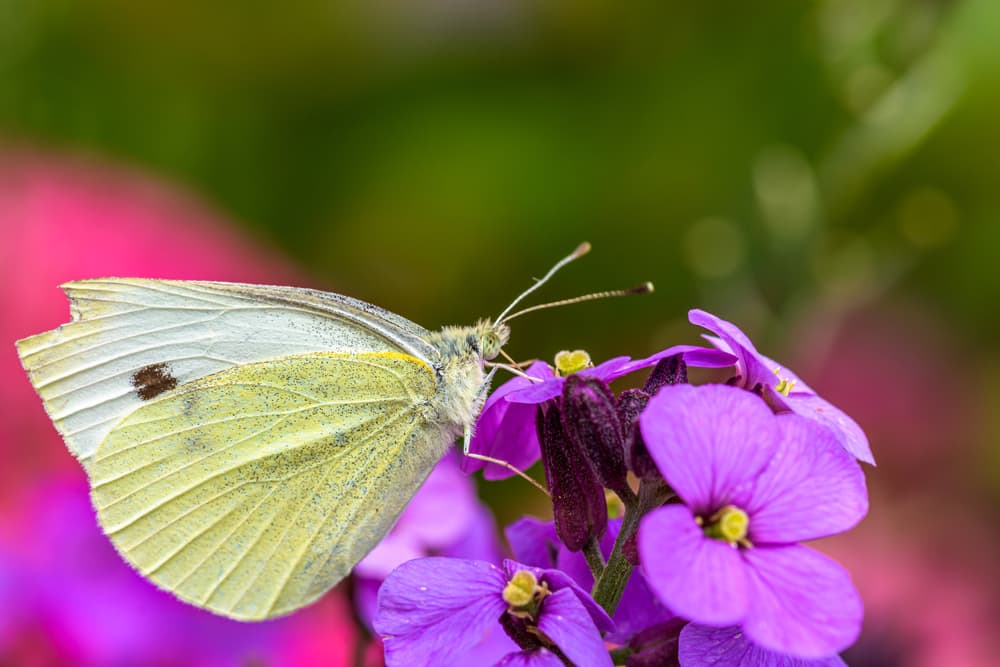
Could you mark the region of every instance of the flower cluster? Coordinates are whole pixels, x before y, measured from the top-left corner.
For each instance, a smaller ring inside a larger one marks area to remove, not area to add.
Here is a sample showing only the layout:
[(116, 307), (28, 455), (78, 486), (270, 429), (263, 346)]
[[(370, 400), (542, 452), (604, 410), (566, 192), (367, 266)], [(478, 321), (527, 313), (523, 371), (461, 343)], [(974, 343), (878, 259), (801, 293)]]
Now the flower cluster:
[[(410, 560), (390, 572), (379, 590), (373, 626), (383, 640), (387, 665), (469, 664), (472, 649), (498, 634), (510, 650), (490, 661), (500, 665), (603, 666), (677, 665), (823, 667), (844, 664), (837, 654), (857, 640), (863, 613), (861, 600), (846, 571), (835, 562), (801, 543), (849, 530), (868, 512), (868, 497), (860, 462), (874, 463), (867, 439), (854, 421), (810, 389), (796, 374), (763, 356), (735, 325), (695, 309), (689, 321), (710, 331), (706, 337), (717, 349), (678, 345), (640, 361), (622, 357), (593, 366), (585, 352), (559, 353), (553, 366), (538, 361), (490, 395), (480, 417), (471, 450), (525, 469), (541, 458), (552, 503), (552, 522), (526, 517), (507, 527), (506, 536), (514, 560), (490, 561), (439, 557)], [(687, 367), (733, 368), (725, 383), (695, 386), (687, 382)], [(642, 369), (652, 369), (643, 388), (613, 393), (609, 382)], [(508, 476), (506, 468), (486, 464), (486, 479)], [(465, 460), (466, 472), (484, 467), (480, 461)]]

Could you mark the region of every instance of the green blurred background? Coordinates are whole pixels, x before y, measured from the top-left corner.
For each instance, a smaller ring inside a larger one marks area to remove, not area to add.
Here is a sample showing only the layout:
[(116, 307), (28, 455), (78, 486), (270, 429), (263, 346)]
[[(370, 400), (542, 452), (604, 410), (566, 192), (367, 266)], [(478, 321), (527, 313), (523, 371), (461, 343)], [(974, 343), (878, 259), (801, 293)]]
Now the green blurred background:
[[(767, 354), (783, 361), (863, 423), (881, 466), (868, 470), (874, 508), (870, 522), (830, 548), (851, 567), (876, 567), (856, 575), (863, 590), (886, 584), (905, 558), (928, 562), (927, 574), (894, 584), (907, 594), (869, 600), (869, 626), (851, 664), (923, 665), (934, 649), (912, 650), (912, 643), (955, 640), (964, 630), (897, 618), (928, 613), (941, 596), (907, 597), (943, 568), (957, 572), (971, 599), (948, 619), (966, 612), (995, 628), (1000, 602), (993, 576), (964, 560), (972, 552), (995, 566), (1000, 494), (1000, 186), (1000, 5), (994, 0), (856, 0), (691, 3), (593, 0), (448, 0), (278, 3), (256, 2), (5, 0), (0, 5), (0, 149), (96, 156), (190, 191), (233, 219), (259, 244), (291, 258), (313, 285), (365, 298), (431, 327), (495, 315), (554, 260), (587, 239), (595, 250), (545, 290), (553, 298), (653, 281), (656, 294), (542, 313), (517, 322), (509, 352), (549, 358), (559, 349), (585, 347), (597, 360), (619, 354), (643, 356), (672, 343), (697, 340), (685, 311), (699, 306), (740, 324)], [(528, 493), (507, 483), (501, 492), (485, 490), (505, 519), (521, 511), (511, 498)], [(977, 539), (964, 547), (951, 532)]]

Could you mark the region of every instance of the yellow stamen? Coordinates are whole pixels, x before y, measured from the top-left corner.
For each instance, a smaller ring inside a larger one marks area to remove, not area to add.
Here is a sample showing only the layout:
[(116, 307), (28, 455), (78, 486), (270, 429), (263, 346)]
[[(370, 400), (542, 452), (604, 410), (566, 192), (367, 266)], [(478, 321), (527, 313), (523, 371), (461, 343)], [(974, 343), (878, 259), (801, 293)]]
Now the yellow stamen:
[(538, 584), (536, 577), (530, 572), (525, 570), (517, 571), (503, 589), (502, 595), (503, 599), (512, 607), (519, 608), (528, 606), (533, 600)]
[(781, 368), (779, 367), (774, 369), (774, 374), (779, 377), (779, 381), (775, 388), (776, 391), (780, 394), (787, 397), (796, 384), (796, 381), (781, 377), (780, 374)]
[(739, 544), (745, 546), (750, 543), (746, 540), (749, 524), (749, 517), (745, 511), (732, 505), (727, 505), (711, 517), (703, 528), (706, 535), (710, 537), (728, 542), (734, 545)]
[(565, 377), (592, 366), (590, 355), (584, 350), (567, 351), (563, 350), (556, 354), (554, 360), (557, 373), (560, 377)]

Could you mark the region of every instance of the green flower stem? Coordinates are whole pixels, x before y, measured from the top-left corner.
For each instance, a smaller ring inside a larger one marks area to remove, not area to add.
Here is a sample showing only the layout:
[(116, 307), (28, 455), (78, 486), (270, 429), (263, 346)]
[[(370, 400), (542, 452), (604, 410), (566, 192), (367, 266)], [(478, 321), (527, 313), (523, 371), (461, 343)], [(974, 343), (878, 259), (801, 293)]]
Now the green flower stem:
[(641, 518), (651, 509), (662, 504), (665, 499), (665, 487), (662, 483), (642, 481), (640, 485), (637, 503), (629, 503), (618, 535), (606, 565), (600, 575), (595, 577), (595, 582), (592, 592), (592, 597), (612, 617), (634, 567), (623, 554), (623, 545), (635, 531)]
[(583, 554), (590, 570), (596, 581), (599, 576), (604, 572), (606, 565), (600, 550), (599, 544), (596, 539), (592, 538), (584, 545)]

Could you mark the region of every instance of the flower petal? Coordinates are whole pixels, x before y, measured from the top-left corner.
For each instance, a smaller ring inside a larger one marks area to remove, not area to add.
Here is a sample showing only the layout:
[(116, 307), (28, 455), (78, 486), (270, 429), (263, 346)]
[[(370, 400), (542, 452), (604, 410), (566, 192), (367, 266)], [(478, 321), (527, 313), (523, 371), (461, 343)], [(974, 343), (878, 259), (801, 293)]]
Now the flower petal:
[[(525, 470), (535, 463), (540, 455), (535, 423), (535, 406), (509, 400), (511, 395), (536, 386), (529, 380), (518, 375), (502, 385), (489, 395), (478, 418), (469, 451), (509, 462), (517, 468)], [(462, 457), (461, 465), (463, 472), (470, 473), (485, 468), (484, 477), (491, 480), (507, 478), (515, 474), (507, 468), (468, 457)], [(526, 372), (530, 376), (545, 379), (554, 377), (551, 368), (543, 362), (538, 361), (531, 365)]]
[(729, 349), (739, 360), (738, 364), (742, 377), (739, 385), (746, 389), (753, 390), (756, 384), (762, 384), (765, 388), (775, 383), (774, 366), (766, 365), (765, 358), (757, 350), (745, 333), (735, 325), (714, 315), (698, 309), (689, 311), (689, 320), (692, 324), (703, 327), (716, 334), (721, 340), (725, 342)]
[(632, 363), (631, 357), (625, 356), (619, 356), (605, 361), (591, 368), (586, 368), (578, 372), (578, 374), (597, 378), (609, 382), (631, 371), (626, 370)]
[(829, 428), (843, 448), (856, 458), (868, 464), (875, 465), (874, 459), (869, 442), (864, 432), (853, 419), (824, 399), (814, 394), (792, 392), (785, 402), (791, 410), (802, 416), (815, 421)]
[(824, 537), (842, 532), (856, 525), (867, 512), (868, 500), (864, 475), (857, 461), (840, 446), (829, 429), (792, 413), (786, 413), (776, 417), (780, 437), (777, 451), (769, 464), (758, 477), (752, 493), (752, 499), (745, 509), (750, 517), (749, 538), (754, 544), (771, 543), (791, 543)]
[(361, 576), (382, 580), (396, 568), (405, 562), (423, 557), (427, 554), (418, 540), (406, 532), (391, 532), (384, 537), (380, 543), (355, 566), (355, 573)]
[(614, 667), (598, 628), (594, 624), (583, 604), (571, 590), (563, 589), (545, 598), (542, 604), (537, 626), (546, 636), (552, 640), (573, 664), (597, 667)]
[(455, 558), (461, 558), (491, 562), (499, 561), (504, 550), (502, 546), (497, 532), (496, 519), (488, 508), (482, 505), (477, 505), (475, 514), (466, 531), (459, 540), (442, 548), (437, 555)]
[(544, 568), (553, 568), (556, 564), (556, 559), (560, 546), (553, 522), (539, 519), (535, 517), (526, 516), (507, 526), (504, 532), (515, 560), (533, 567)]
[[(603, 632), (609, 632), (615, 630), (615, 624), (603, 608), (594, 601), (592, 597), (569, 576), (565, 573), (558, 570), (551, 569), (543, 571), (542, 578), (552, 591), (570, 590), (572, 592), (597, 628)], [(511, 562), (505, 560), (505, 564)]]
[(736, 364), (739, 358), (725, 351), (690, 345), (677, 345), (663, 350), (643, 359), (632, 361), (616, 370), (614, 375), (603, 378), (608, 381), (638, 370), (654, 366), (662, 359), (673, 356), (681, 355), (686, 365), (691, 366), (710, 368), (722, 368)]
[(680, 633), (679, 657), (681, 666), (718, 667), (846, 667), (844, 661), (837, 655), (819, 659), (803, 659), (767, 650), (750, 642), (743, 631), (738, 627), (734, 626), (719, 628), (689, 623)]
[(421, 545), (431, 549), (441, 549), (461, 539), (475, 521), (478, 504), (473, 480), (461, 473), (457, 451), (449, 451), (436, 466), (405, 509), (391, 532), (405, 532)]
[(495, 667), (565, 667), (561, 659), (555, 654), (544, 648), (540, 648), (528, 651), (521, 651), (509, 654), (497, 663)]
[(737, 549), (727, 543), (706, 537), (688, 507), (674, 504), (662, 507), (653, 511), (643, 519), (640, 525), (638, 539), (640, 559), (648, 584), (666, 606), (676, 614), (701, 623), (720, 625), (741, 622), (748, 607), (747, 569)]
[(521, 381), (515, 390), (508, 392), (505, 397), (508, 402), (534, 404), (543, 402), (560, 394), (564, 378), (558, 377), (550, 365), (541, 361), (536, 361), (526, 371), (526, 375), (537, 378), (542, 382), (531, 382), (524, 378), (515, 378)]
[(392, 667), (445, 662), (457, 658), (477, 644), (498, 625), (498, 619), (507, 607), (500, 594), (507, 580), (501, 569), (487, 562), (444, 558), (425, 558), (406, 562), (391, 573), (380, 588), (374, 626), (383, 639), (387, 666)]
[(824, 658), (844, 650), (856, 640), (860, 631), (863, 613), (862, 602), (847, 573), (839, 564), (814, 550), (799, 545), (775, 547), (758, 547), (742, 551), (748, 566), (749, 608), (742, 627), (752, 641), (764, 648), (805, 658)]
[[(733, 353), (738, 357), (741, 376), (738, 386), (753, 391), (758, 384), (762, 387), (765, 399), (777, 411), (790, 410), (821, 423), (832, 429), (841, 445), (861, 461), (874, 465), (874, 461), (868, 441), (864, 433), (854, 420), (822, 398), (792, 371), (757, 351), (747, 336), (735, 325), (703, 311), (693, 310), (688, 313), (690, 322), (714, 332), (719, 337), (706, 336), (704, 337), (722, 350)], [(794, 389), (786, 396), (775, 390), (782, 379), (790, 382)]]
[(749, 485), (772, 457), (777, 447), (775, 418), (766, 404), (752, 393), (724, 385), (707, 385), (696, 387), (681, 384), (664, 387), (652, 398), (639, 420), (643, 437), (649, 451), (667, 482), (696, 513), (713, 512), (728, 504), (739, 504), (747, 498)]

